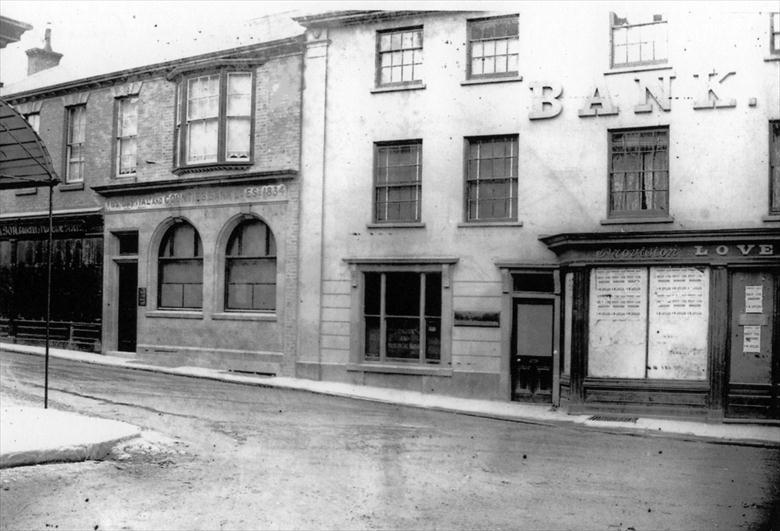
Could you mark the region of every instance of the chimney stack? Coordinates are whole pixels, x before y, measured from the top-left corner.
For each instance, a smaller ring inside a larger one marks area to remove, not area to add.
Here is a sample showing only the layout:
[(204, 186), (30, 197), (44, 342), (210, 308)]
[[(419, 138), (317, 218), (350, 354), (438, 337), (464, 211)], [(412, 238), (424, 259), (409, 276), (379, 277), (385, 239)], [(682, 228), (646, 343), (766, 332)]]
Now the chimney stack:
[(28, 58), (28, 65), (27, 76), (32, 75), (36, 73), (59, 65), (62, 54), (53, 51), (51, 45), (51, 28), (45, 28), (44, 44), (43, 48), (31, 48), (26, 51)]

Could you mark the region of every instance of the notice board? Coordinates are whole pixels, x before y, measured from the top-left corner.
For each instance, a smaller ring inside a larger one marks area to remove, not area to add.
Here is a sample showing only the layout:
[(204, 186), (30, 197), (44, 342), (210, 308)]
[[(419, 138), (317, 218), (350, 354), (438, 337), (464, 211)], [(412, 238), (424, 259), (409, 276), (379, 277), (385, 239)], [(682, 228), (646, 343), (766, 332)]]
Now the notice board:
[(648, 272), (646, 268), (595, 268), (591, 270), (590, 287), (590, 321), (588, 355), (588, 375), (594, 377), (645, 378), (647, 307), (647, 284)]
[(687, 267), (652, 267), (650, 271), (650, 285), (648, 327), (647, 378), (663, 379), (704, 380), (707, 375), (707, 345), (709, 286), (709, 270), (705, 268)]

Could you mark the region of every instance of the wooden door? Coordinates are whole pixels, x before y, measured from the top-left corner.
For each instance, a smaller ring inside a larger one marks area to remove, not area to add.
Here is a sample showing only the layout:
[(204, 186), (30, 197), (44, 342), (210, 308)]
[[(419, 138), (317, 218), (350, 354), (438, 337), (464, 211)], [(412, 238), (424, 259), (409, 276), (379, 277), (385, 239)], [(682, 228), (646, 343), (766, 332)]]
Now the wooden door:
[(119, 351), (135, 352), (136, 348), (137, 330), (137, 303), (136, 299), (137, 285), (137, 263), (119, 263), (118, 288), (118, 320), (117, 327), (118, 341), (117, 347)]
[(542, 299), (522, 299), (515, 302), (514, 311), (512, 362), (512, 400), (547, 402), (552, 401), (552, 383), (554, 336), (554, 301)]
[(731, 276), (730, 351), (728, 395), (726, 412), (728, 416), (756, 418), (779, 418), (778, 396), (780, 375), (778, 364), (780, 357), (776, 351), (778, 341), (776, 335), (777, 275), (768, 270), (760, 271), (735, 271)]

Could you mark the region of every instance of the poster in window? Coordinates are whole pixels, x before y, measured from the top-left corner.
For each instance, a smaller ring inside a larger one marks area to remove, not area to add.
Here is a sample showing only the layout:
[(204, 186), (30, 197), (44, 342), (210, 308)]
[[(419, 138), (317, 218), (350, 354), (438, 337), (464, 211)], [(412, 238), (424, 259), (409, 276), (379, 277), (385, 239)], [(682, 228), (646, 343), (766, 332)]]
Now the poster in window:
[(595, 377), (644, 378), (645, 373), (647, 301), (647, 268), (596, 268), (591, 271), (590, 288), (590, 318), (588, 356), (588, 375)]
[(565, 309), (564, 314), (564, 368), (563, 373), (568, 375), (571, 371), (571, 354), (573, 311), (573, 273), (566, 273), (564, 287), (565, 285), (564, 300)]
[(747, 325), (743, 327), (743, 353), (761, 353), (761, 325)]
[(763, 285), (745, 285), (745, 313), (763, 313)]
[(647, 378), (689, 380), (705, 380), (707, 375), (707, 353), (709, 270), (705, 268), (687, 267), (655, 267), (650, 269)]

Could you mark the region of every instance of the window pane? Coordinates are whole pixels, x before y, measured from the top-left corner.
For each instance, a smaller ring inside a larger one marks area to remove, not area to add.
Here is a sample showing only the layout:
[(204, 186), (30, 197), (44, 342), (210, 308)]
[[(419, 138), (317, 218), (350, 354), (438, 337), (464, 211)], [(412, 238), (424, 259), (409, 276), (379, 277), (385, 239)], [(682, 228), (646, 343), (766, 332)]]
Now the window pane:
[(386, 291), (385, 296), (386, 300), (385, 311), (388, 316), (420, 316), (420, 275), (416, 273), (398, 272), (389, 272), (385, 274), (386, 281)]
[(252, 284), (228, 284), (227, 309), (251, 309), (252, 305)]
[(182, 307), (182, 302), (183, 284), (162, 284), (160, 294), (160, 307)]
[(198, 283), (199, 284), (183, 284), (183, 307), (188, 308), (202, 308), (202, 284)]
[(374, 273), (368, 272), (364, 274), (364, 313), (367, 315), (380, 315), (381, 293), (381, 277), (380, 273)]
[(420, 331), (419, 327), (420, 323), (419, 319), (397, 318), (386, 318), (386, 354), (388, 358), (403, 359), (418, 359), (420, 355)]
[(227, 118), (227, 147), (226, 160), (244, 160), (249, 159), (250, 147), (251, 120), (248, 118)]
[(253, 299), (252, 310), (274, 310), (276, 307), (276, 286), (268, 284), (257, 284), (253, 286)]
[(134, 173), (136, 169), (136, 150), (137, 150), (135, 137), (120, 139), (119, 144), (119, 174), (125, 174)]
[(188, 157), (188, 162), (197, 163), (209, 162), (217, 160), (217, 142), (218, 120), (214, 119), (190, 123), (188, 127), (189, 132), (188, 145), (189, 150)]
[(428, 362), (439, 362), (441, 355), (441, 320), (438, 318), (426, 318), (426, 348), (425, 357)]
[(251, 85), (252, 75), (248, 73), (230, 73), (228, 76), (228, 93), (227, 112), (228, 116), (249, 116), (251, 113)]
[(437, 317), (441, 316), (441, 273), (425, 273), (426, 281), (425, 314), (425, 315), (430, 316)]
[(379, 359), (380, 355), (380, 317), (365, 317), (365, 355), (367, 359)]

